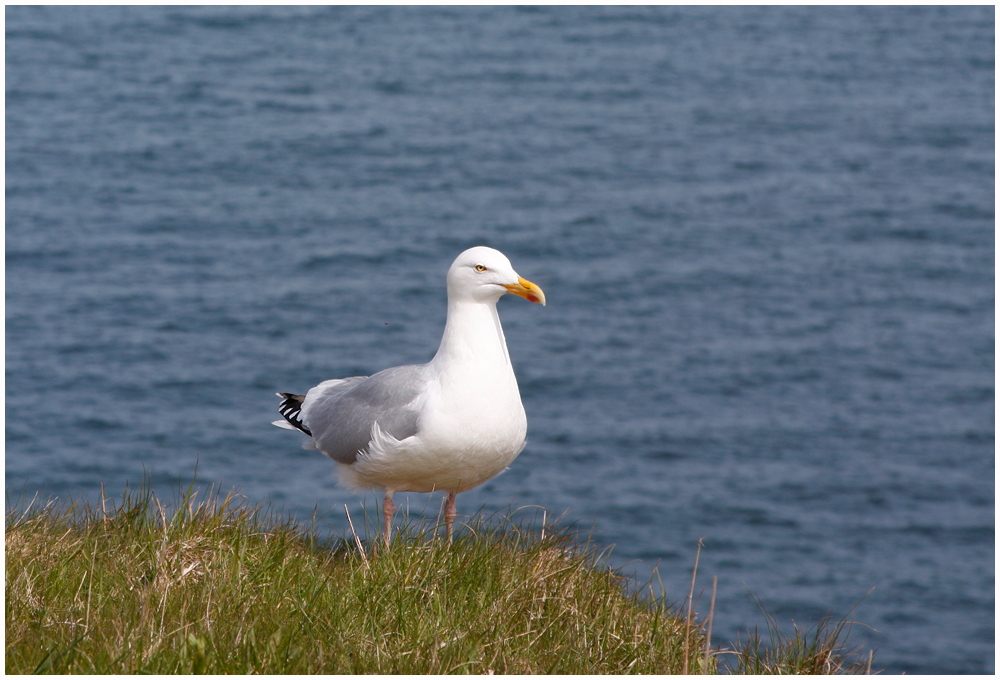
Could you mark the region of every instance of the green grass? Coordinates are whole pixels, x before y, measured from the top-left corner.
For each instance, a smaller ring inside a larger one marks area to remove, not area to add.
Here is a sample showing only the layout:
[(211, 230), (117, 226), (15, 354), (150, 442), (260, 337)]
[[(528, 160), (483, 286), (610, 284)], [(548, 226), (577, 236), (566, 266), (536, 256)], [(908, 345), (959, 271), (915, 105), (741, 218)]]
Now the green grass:
[(836, 621), (826, 616), (810, 628), (794, 624), (791, 635), (782, 631), (775, 618), (768, 613), (759, 599), (751, 594), (765, 618), (769, 645), (763, 643), (759, 631), (755, 629), (749, 634), (746, 642), (733, 652), (736, 659), (734, 672), (747, 675), (786, 674), (809, 675), (854, 674), (872, 674), (873, 651), (863, 656), (858, 648), (844, 649), (853, 623), (843, 619)]
[[(353, 538), (325, 545), (312, 533), (230, 496), (197, 502), (190, 490), (169, 512), (145, 486), (110, 507), (8, 507), (6, 518), (6, 673), (396, 673), (643, 673), (716, 672), (719, 653), (740, 659), (739, 668), (783, 672), (781, 639), (775, 653), (749, 644), (741, 651), (712, 649), (706, 659), (705, 626), (670, 607), (665, 600), (628, 588), (629, 581), (608, 567), (605, 555), (567, 532), (545, 527), (541, 535), (506, 521), (474, 520), (450, 547), (433, 529), (402, 529), (389, 550), (374, 551)], [(824, 668), (855, 672), (863, 670), (840, 662), (836, 636), (826, 658), (840, 664)]]

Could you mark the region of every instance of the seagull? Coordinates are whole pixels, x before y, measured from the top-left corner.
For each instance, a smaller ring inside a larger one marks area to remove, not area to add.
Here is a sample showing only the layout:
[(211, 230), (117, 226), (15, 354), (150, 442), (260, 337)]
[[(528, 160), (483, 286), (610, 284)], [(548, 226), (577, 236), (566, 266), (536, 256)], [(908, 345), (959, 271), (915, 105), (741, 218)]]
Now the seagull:
[(302, 447), (320, 451), (337, 463), (339, 481), (355, 489), (375, 488), (383, 490), (383, 540), (389, 547), (395, 492), (447, 492), (445, 514), (448, 542), (452, 542), (456, 495), (482, 484), (505, 470), (525, 447), (527, 422), (496, 307), (499, 298), (508, 292), (544, 306), (546, 297), (540, 287), (517, 274), (506, 256), (494, 249), (481, 246), (466, 250), (457, 257), (447, 272), (447, 318), (440, 346), (428, 364), (391, 367), (371, 376), (356, 376), (323, 381), (304, 394), (276, 393), (283, 399), (278, 409), (283, 418), (272, 423), (282, 428), (299, 430), (310, 437)]

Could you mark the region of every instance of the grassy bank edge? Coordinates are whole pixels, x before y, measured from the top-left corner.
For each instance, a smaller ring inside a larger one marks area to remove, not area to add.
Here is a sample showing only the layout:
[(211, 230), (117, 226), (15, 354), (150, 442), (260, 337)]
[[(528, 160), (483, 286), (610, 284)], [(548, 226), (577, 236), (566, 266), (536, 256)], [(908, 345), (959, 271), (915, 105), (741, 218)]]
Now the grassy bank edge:
[(710, 645), (712, 611), (701, 617), (690, 607), (695, 581), (685, 607), (676, 607), (637, 586), (608, 565), (609, 551), (568, 530), (543, 524), (540, 532), (506, 518), (474, 518), (449, 548), (434, 527), (404, 527), (389, 550), (373, 550), (355, 535), (323, 542), (314, 527), (301, 528), (264, 506), (251, 507), (235, 493), (198, 500), (193, 482), (171, 507), (164, 506), (146, 484), (98, 506), (8, 502), (5, 525), (6, 672), (171, 673), (339, 673), (544, 672), (567, 673), (871, 673), (871, 655), (846, 647), (852, 622), (826, 620), (785, 634), (772, 617), (766, 617), (766, 639), (756, 630), (732, 648)]

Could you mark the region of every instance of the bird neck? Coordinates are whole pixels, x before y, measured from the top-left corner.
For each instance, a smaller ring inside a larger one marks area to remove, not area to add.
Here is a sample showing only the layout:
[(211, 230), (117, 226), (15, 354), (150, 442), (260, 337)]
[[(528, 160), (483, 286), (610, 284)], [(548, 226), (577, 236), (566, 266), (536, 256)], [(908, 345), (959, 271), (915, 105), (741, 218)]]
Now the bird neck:
[(504, 335), (497, 311), (495, 302), (485, 302), (450, 299), (448, 303), (447, 321), (439, 349), (432, 362), (457, 363), (482, 362), (499, 363), (509, 367), (510, 361)]

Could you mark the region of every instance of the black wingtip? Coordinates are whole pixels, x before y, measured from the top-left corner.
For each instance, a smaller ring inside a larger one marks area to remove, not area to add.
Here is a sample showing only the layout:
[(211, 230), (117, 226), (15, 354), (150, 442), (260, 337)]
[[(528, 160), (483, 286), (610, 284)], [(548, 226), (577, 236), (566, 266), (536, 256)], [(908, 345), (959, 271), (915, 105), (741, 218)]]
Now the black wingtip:
[(292, 425), (297, 429), (312, 437), (311, 431), (303, 424), (300, 417), (301, 409), (305, 396), (291, 393), (278, 393), (276, 394), (284, 399), (279, 406), (279, 413)]

